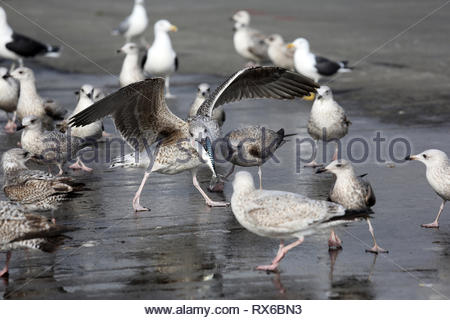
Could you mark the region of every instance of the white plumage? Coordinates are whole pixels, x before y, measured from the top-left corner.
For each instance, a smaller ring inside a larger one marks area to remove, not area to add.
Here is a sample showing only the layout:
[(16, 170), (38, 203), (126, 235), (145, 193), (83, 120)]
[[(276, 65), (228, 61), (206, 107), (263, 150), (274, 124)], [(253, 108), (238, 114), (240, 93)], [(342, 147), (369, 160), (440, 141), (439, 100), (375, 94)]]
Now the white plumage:
[(126, 38), (126, 42), (130, 42), (134, 37), (141, 37), (141, 41), (146, 41), (143, 39), (143, 35), (148, 25), (148, 18), (147, 13), (145, 8), (145, 4), (144, 0), (134, 0), (134, 6), (132, 12), (126, 19), (122, 21), (117, 29), (113, 30), (112, 35), (121, 35)]
[[(4, 110), (7, 114), (8, 121), (5, 127), (5, 131), (12, 134), (15, 130), (16, 126), (15, 122), (17, 105), (19, 92), (19, 85), (16, 80), (10, 77), (7, 69), (3, 67), (0, 67), (0, 109)], [(9, 114), (10, 113), (14, 113), (12, 121)]]
[(139, 64), (139, 50), (138, 46), (134, 43), (126, 43), (122, 48), (117, 51), (126, 54), (124, 59), (119, 77), (120, 85), (122, 87), (126, 86), (132, 83), (140, 81), (145, 80), (145, 77), (141, 68)]

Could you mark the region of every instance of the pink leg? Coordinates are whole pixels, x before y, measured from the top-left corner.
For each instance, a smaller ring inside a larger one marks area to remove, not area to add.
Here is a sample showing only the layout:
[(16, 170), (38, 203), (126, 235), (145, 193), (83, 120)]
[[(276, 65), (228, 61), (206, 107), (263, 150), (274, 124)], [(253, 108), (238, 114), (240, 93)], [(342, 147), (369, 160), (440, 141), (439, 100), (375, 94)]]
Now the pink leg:
[(229, 206), (229, 203), (227, 202), (214, 201), (210, 199), (206, 193), (204, 192), (200, 186), (196, 176), (197, 174), (197, 169), (193, 169), (192, 172), (193, 184), (197, 190), (201, 193), (208, 206), (213, 207), (224, 207)]
[(133, 208), (135, 212), (150, 211), (150, 209), (142, 206), (140, 204), (140, 196), (144, 187), (145, 184), (150, 174), (150, 173), (146, 171), (143, 178), (139, 188), (135, 195), (133, 199)]
[(78, 158), (77, 157), (77, 161), (73, 164), (69, 166), (70, 169), (77, 170), (81, 170), (82, 167), (80, 163), (80, 159)]
[(8, 119), (8, 121), (4, 128), (5, 132), (10, 133), (11, 133), (11, 134), (16, 132), (17, 125), (12, 120)]
[(6, 255), (6, 259), (5, 266), (0, 272), (0, 277), (2, 277), (7, 274), (9, 269), (8, 268), (11, 257), (11, 253), (9, 250)]
[(428, 224), (422, 224), (421, 226), (425, 228), (439, 228), (439, 226), (438, 221), (443, 210), (446, 202), (444, 199), (440, 207), (438, 214), (433, 222)]
[(315, 168), (320, 167), (323, 165), (316, 162), (317, 155), (318, 145), (317, 141), (314, 141), (313, 150), (314, 158), (311, 162), (304, 165), (304, 167), (308, 167)]
[(382, 248), (378, 246), (374, 233), (374, 231), (370, 221), (368, 217), (366, 220), (368, 224), (370, 232), (374, 242), (374, 246), (370, 249), (366, 249), (366, 252), (369, 252), (377, 254), (380, 253), (388, 253), (389, 251)]
[(305, 240), (302, 236), (301, 238), (287, 246), (284, 246), (283, 242), (280, 243), (280, 246), (277, 255), (273, 260), (271, 265), (262, 265), (257, 267), (256, 269), (258, 270), (271, 271), (275, 271), (277, 268), (281, 260), (284, 258), (288, 251), (295, 247), (299, 245)]
[(58, 163), (57, 163), (58, 169), (59, 167), (59, 173), (58, 171), (57, 176), (59, 176), (63, 175), (64, 171), (63, 172), (62, 164)]
[(332, 229), (330, 235), (330, 237), (328, 241), (329, 250), (337, 250), (342, 249), (342, 242), (334, 231), (334, 229)]
[(338, 153), (339, 149), (338, 147), (338, 143), (336, 142), (334, 155), (333, 156), (332, 160), (334, 161), (338, 159)]
[(102, 131), (102, 137), (107, 138), (112, 136), (112, 134), (105, 132), (107, 131)]

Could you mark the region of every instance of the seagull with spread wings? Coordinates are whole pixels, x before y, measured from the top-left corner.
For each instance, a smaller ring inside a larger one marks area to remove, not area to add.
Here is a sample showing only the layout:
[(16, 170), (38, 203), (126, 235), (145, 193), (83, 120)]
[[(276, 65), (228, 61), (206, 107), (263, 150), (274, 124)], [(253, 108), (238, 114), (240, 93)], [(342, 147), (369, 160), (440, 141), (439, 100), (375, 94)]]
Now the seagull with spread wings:
[(214, 93), (202, 104), (193, 118), (185, 121), (174, 115), (169, 109), (164, 98), (164, 79), (160, 78), (150, 79), (132, 84), (119, 90), (103, 99), (71, 118), (69, 123), (73, 126), (83, 126), (109, 115), (112, 115), (116, 127), (127, 142), (136, 149), (136, 153), (125, 155), (118, 161), (113, 162), (112, 167), (142, 167), (146, 168), (144, 176), (139, 188), (133, 200), (133, 207), (135, 211), (143, 211), (150, 210), (140, 205), (140, 196), (147, 179), (152, 172), (157, 172), (165, 174), (175, 174), (191, 169), (193, 180), (193, 184), (202, 195), (209, 206), (225, 206), (229, 203), (212, 201), (201, 188), (196, 177), (198, 167), (205, 161), (216, 177), (212, 143), (222, 135), (217, 122), (211, 118), (216, 107), (229, 103), (245, 99), (259, 98), (290, 99), (306, 96), (315, 91), (319, 84), (304, 76), (278, 67), (249, 67), (235, 73), (216, 89)]

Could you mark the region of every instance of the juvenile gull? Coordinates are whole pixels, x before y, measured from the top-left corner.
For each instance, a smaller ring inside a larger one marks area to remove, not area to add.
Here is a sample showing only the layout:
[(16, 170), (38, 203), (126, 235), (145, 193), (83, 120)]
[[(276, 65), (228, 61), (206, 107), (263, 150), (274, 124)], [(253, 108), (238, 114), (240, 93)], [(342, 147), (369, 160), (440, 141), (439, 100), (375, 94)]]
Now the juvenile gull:
[(158, 20), (154, 26), (154, 40), (152, 45), (148, 50), (142, 60), (141, 66), (145, 72), (154, 76), (165, 77), (166, 97), (171, 98), (175, 97), (170, 92), (170, 84), (169, 75), (178, 70), (178, 59), (176, 54), (172, 47), (172, 44), (168, 32), (176, 32), (178, 28), (166, 20)]
[[(366, 211), (376, 204), (376, 198), (372, 186), (367, 180), (363, 179), (366, 175), (356, 176), (354, 169), (351, 163), (344, 159), (333, 161), (324, 168), (317, 169), (316, 173), (329, 172), (335, 175), (336, 180), (330, 190), (329, 195), (329, 200), (340, 204), (348, 210), (357, 211)], [(374, 244), (372, 248), (365, 251), (370, 252), (377, 254), (380, 253), (387, 253), (388, 251), (378, 246), (370, 220), (366, 218)], [(333, 230), (329, 242), (329, 247), (341, 247), (341, 242)]]
[(11, 76), (18, 80), (20, 84), (20, 88), (17, 109), (17, 116), (20, 121), (27, 116), (35, 116), (40, 118), (45, 128), (52, 129), (54, 120), (60, 120), (64, 119), (64, 116), (67, 111), (51, 100), (46, 100), (39, 96), (36, 89), (34, 73), (31, 69), (24, 67), (20, 67), (11, 72)]
[(125, 18), (120, 24), (118, 28), (112, 31), (112, 35), (120, 35), (124, 36), (127, 42), (131, 42), (132, 38), (136, 37), (140, 37), (143, 44), (146, 44), (144, 37), (144, 33), (147, 27), (148, 23), (148, 18), (147, 13), (145, 8), (145, 4), (144, 0), (135, 0), (134, 3), (133, 9), (130, 15)]
[(55, 57), (60, 57), (60, 47), (41, 43), (26, 36), (14, 32), (8, 23), (6, 13), (2, 7), (0, 7), (0, 56), (4, 58), (19, 61), (19, 63), (22, 67), (24, 58), (30, 58), (38, 56)]
[(266, 36), (259, 31), (255, 29), (250, 28), (250, 15), (246, 10), (242, 10), (235, 13), (232, 17), (232, 19), (235, 23), (233, 28), (234, 32), (233, 41), (236, 52), (243, 57), (253, 63), (259, 63), (268, 60), (268, 52), (267, 54), (268, 46), (264, 41)]
[[(209, 84), (205, 83), (200, 83), (198, 87), (195, 99), (191, 105), (189, 113), (189, 117), (192, 118), (196, 115), (198, 110), (203, 103), (210, 95), (210, 88)], [(222, 127), (226, 119), (226, 116), (222, 106), (220, 106), (213, 110), (212, 119), (217, 121), (219, 127)]]
[[(216, 89), (214, 93), (202, 104), (194, 118), (184, 121), (172, 113), (168, 108), (164, 98), (164, 80), (160, 78), (150, 79), (130, 85), (108, 96), (82, 112), (74, 116), (71, 120), (72, 126), (82, 126), (102, 118), (108, 115), (112, 115), (116, 127), (125, 139), (139, 154), (138, 163), (134, 154), (125, 155), (121, 161), (116, 162), (111, 166), (133, 166), (146, 168), (143, 180), (133, 200), (133, 207), (135, 211), (149, 210), (140, 205), (140, 196), (145, 183), (151, 172), (157, 172), (165, 174), (174, 174), (187, 170), (191, 170), (193, 178), (193, 184), (203, 196), (208, 206), (224, 206), (228, 203), (212, 201), (200, 187), (196, 177), (198, 167), (205, 161), (215, 176), (215, 165), (212, 150), (212, 144), (220, 135), (220, 129), (216, 122), (211, 118), (215, 108), (228, 103), (244, 99), (257, 98), (291, 99), (308, 95), (313, 92), (318, 85), (306, 77), (280, 68), (270, 67), (244, 68), (234, 74)], [(188, 159), (183, 161), (178, 159)]]
[(292, 48), (288, 48), (283, 39), (281, 35), (277, 34), (273, 34), (265, 39), (265, 42), (268, 46), (268, 55), (270, 59), (274, 65), (280, 67), (295, 71), (294, 56), (295, 50)]
[[(333, 202), (314, 200), (302, 195), (284, 191), (266, 190), (260, 190), (255, 188), (252, 176), (247, 171), (241, 171), (236, 174), (233, 184), (233, 192), (231, 200), (231, 208), (238, 222), (246, 229), (260, 236), (272, 238), (281, 239), (280, 247), (276, 256), (270, 265), (257, 266), (258, 270), (274, 271), (289, 250), (302, 243), (305, 237), (325, 228), (347, 222), (360, 217), (364, 217), (368, 214), (347, 214), (344, 207)], [(296, 238), (298, 239), (285, 247), (283, 240), (289, 238)]]
[(435, 219), (432, 223), (426, 224), (422, 224), (422, 227), (429, 228), (439, 228), (439, 223), (438, 223), (446, 202), (450, 200), (450, 165), (446, 153), (436, 149), (430, 149), (416, 155), (407, 156), (405, 160), (416, 160), (425, 164), (427, 181), (433, 189), (442, 199), (442, 203)]
[(63, 166), (66, 162), (75, 158), (78, 152), (93, 143), (92, 142), (72, 135), (67, 135), (59, 131), (45, 131), (42, 127), (42, 123), (40, 119), (35, 116), (27, 116), (22, 120), (22, 124), (17, 130), (23, 130), (21, 137), (21, 145), (23, 149), (31, 153), (32, 156), (48, 165), (51, 164), (55, 164), (59, 169), (58, 175), (63, 175)]
[(306, 39), (302, 38), (298, 38), (292, 43), (288, 44), (288, 48), (295, 48), (294, 61), (297, 72), (301, 73), (317, 81), (324, 76), (331, 76), (339, 72), (349, 72), (352, 70), (348, 66), (348, 62), (346, 61), (335, 62), (324, 57), (318, 56), (310, 52), (310, 47), (309, 43)]
[(139, 64), (139, 50), (138, 46), (134, 43), (126, 43), (122, 48), (117, 51), (119, 53), (124, 53), (125, 55), (121, 70), (119, 77), (120, 85), (122, 87), (126, 86), (132, 83), (142, 81), (146, 79), (141, 68)]
[(317, 144), (318, 140), (335, 142), (335, 151), (333, 156), (333, 160), (337, 159), (339, 151), (339, 144), (338, 140), (345, 136), (348, 132), (348, 129), (351, 124), (347, 117), (344, 109), (333, 99), (333, 95), (331, 89), (327, 86), (321, 86), (317, 91), (317, 95), (312, 107), (307, 128), (308, 132), (315, 142), (313, 149), (313, 161), (305, 166), (313, 166), (311, 167), (321, 166), (316, 162)]
[[(19, 86), (16, 80), (10, 77), (9, 74), (8, 69), (0, 66), (0, 108), (6, 112), (7, 116), (7, 123), (4, 128), (7, 133), (14, 133), (16, 128), (15, 120), (16, 118), (16, 111), (18, 99), (19, 91)], [(13, 119), (10, 118), (10, 113), (13, 113)]]
[(52, 252), (56, 249), (63, 239), (60, 235), (69, 229), (52, 223), (45, 217), (31, 213), (20, 205), (4, 201), (0, 201), (0, 251), (7, 251), (5, 267), (0, 270), (0, 277), (7, 275), (9, 268), (9, 264), (11, 257), (11, 251), (16, 249), (23, 248), (39, 249), (45, 252)]

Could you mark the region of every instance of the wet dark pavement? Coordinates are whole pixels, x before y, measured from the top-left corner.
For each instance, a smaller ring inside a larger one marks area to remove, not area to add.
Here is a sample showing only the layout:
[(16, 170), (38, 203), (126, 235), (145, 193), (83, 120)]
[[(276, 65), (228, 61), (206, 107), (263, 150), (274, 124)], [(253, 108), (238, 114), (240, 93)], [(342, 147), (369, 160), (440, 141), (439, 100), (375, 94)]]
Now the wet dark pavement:
[[(208, 208), (192, 184), (189, 172), (172, 176), (156, 174), (151, 175), (143, 193), (142, 204), (151, 208), (151, 212), (135, 214), (131, 208), (131, 201), (144, 172), (139, 169), (124, 169), (110, 170), (105, 163), (89, 164), (96, 169), (93, 173), (66, 171), (90, 188), (80, 197), (64, 204), (55, 214), (58, 223), (77, 228), (55, 253), (50, 254), (29, 250), (13, 251), (8, 280), (0, 281), (0, 295), (6, 299), (312, 299), (441, 299), (450, 296), (450, 209), (446, 208), (442, 216), (439, 230), (422, 229), (419, 224), (432, 222), (441, 202), (425, 181), (425, 167), (419, 163), (395, 164), (387, 155), (390, 143), (394, 138), (403, 137), (411, 143), (413, 154), (434, 146), (450, 154), (448, 124), (405, 122), (398, 124), (362, 112), (354, 102), (358, 94), (344, 89), (342, 85), (336, 89), (335, 99), (346, 109), (353, 124), (344, 142), (344, 148), (355, 137), (365, 138), (370, 144), (369, 159), (355, 168), (360, 173), (367, 173), (377, 196), (373, 223), (379, 244), (391, 252), (377, 256), (363, 252), (372, 245), (366, 222), (358, 222), (336, 229), (343, 242), (344, 250), (328, 253), (327, 232), (308, 237), (303, 244), (290, 252), (281, 264), (278, 275), (253, 270), (256, 265), (270, 262), (278, 247), (277, 241), (256, 236), (240, 227), (229, 208)], [(305, 128), (311, 103), (304, 101), (260, 101), (243, 102), (226, 107), (227, 115), (224, 132), (248, 124), (264, 124), (273, 129), (285, 128), (286, 132), (297, 132), (299, 139), (307, 137)], [(296, 172), (296, 145), (294, 139), (276, 153), (281, 163), (267, 162), (263, 168), (263, 188), (297, 192), (316, 199), (325, 199), (332, 180), (331, 175), (314, 175), (312, 170), (301, 167), (300, 173)], [(72, 110), (76, 102), (73, 91), (86, 82), (113, 90), (117, 81), (112, 77), (62, 73), (35, 65), (41, 95), (56, 99)], [(221, 78), (197, 75), (178, 75), (173, 78), (173, 91), (178, 97), (168, 103), (177, 115), (185, 117), (197, 83), (207, 81), (216, 86)], [(376, 163), (374, 143), (370, 143), (378, 131), (387, 140), (381, 147), (383, 158), (388, 159), (387, 163)], [(0, 153), (15, 146), (20, 135), (8, 136), (2, 133), (0, 137)], [(213, 199), (230, 200), (232, 187), (227, 183), (224, 195), (212, 194)], [(210, 175), (206, 167), (199, 175), (205, 189)], [(399, 160), (407, 154), (399, 142), (394, 154)], [(307, 157), (311, 150), (301, 143), (300, 155)], [(106, 120), (106, 131), (114, 132), (111, 121)], [(358, 143), (354, 143), (354, 157), (359, 158)], [(99, 149), (100, 158), (105, 159), (104, 144)], [(406, 103), (404, 97), (399, 96), (397, 103)], [(249, 168), (257, 179), (257, 168)], [(5, 260), (1, 254), (0, 265)]]

